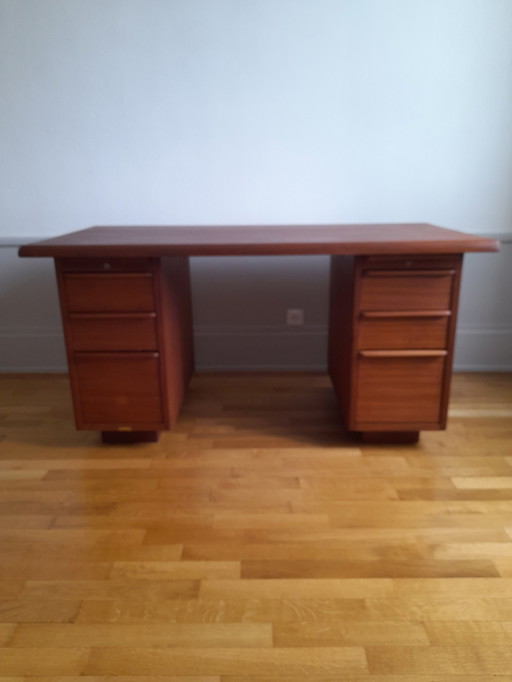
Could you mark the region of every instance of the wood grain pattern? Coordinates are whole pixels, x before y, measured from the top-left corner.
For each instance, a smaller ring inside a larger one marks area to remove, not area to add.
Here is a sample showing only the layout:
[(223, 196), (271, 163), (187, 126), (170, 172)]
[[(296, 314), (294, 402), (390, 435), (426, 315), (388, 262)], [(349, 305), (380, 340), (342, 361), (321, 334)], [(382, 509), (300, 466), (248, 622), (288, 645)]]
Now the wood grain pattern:
[(386, 673), (406, 675), (411, 674), (422, 674), (429, 675), (432, 669), (445, 674), (462, 676), (481, 673), (485, 673), (490, 676), (508, 674), (512, 668), (512, 650), (510, 646), (464, 647), (449, 646), (439, 647), (432, 646), (428, 647), (367, 647), (370, 673), (376, 670)]
[(94, 434), (74, 431), (69, 422), (71, 404), (65, 376), (0, 376), (0, 472), (13, 474), (0, 480), (0, 680), (12, 682), (107, 682), (115, 677), (121, 682), (382, 682), (512, 682), (512, 459), (510, 455), (512, 380), (510, 375), (455, 375), (448, 431), (424, 433), (417, 445), (362, 445), (340, 429), (335, 400), (326, 377), (303, 375), (196, 375), (176, 430), (165, 434), (158, 443), (102, 447)]
[(251, 649), (243, 648), (209, 649), (203, 648), (187, 649), (129, 648), (95, 648), (84, 671), (85, 675), (98, 674), (117, 675), (121, 674), (150, 675), (164, 675), (170, 670), (182, 675), (193, 674), (215, 674), (226, 675), (243, 674), (250, 670), (256, 677), (261, 674), (272, 674), (278, 677), (282, 674), (317, 674), (325, 672), (342, 674), (367, 670), (365, 653), (362, 647), (274, 648)]
[[(348, 674), (343, 676), (343, 682), (455, 682), (451, 676), (433, 674), (425, 675), (376, 675), (368, 676), (368, 674)], [(339, 676), (326, 674), (317, 676), (287, 675), (279, 676), (279, 682), (340, 682)], [(221, 678), (226, 682), (255, 682), (253, 676), (247, 675), (235, 675)], [(464, 682), (489, 682), (489, 676), (473, 675), (464, 675)], [(276, 682), (276, 677), (263, 675), (257, 677), (258, 682)], [(512, 675), (505, 675), (494, 678), (500, 682), (512, 682)], [(133, 680), (125, 680), (122, 678), (117, 678), (122, 682), (133, 682)], [(83, 682), (80, 680), (75, 680), (70, 678), (69, 682)]]
[(42, 648), (49, 646), (58, 648), (79, 647), (124, 647), (181, 648), (272, 647), (272, 627), (270, 623), (198, 624), (166, 624), (162, 623), (144, 624), (74, 624), (27, 624), (18, 626), (15, 635), (10, 638), (9, 647)]
[(70, 273), (63, 276), (63, 295), (66, 300), (68, 311), (73, 313), (100, 312), (132, 312), (137, 313), (155, 311), (155, 302), (153, 277), (151, 273), (140, 273), (76, 274)]
[[(430, 356), (421, 357), (400, 355), (367, 357), (367, 353), (379, 353), (379, 351), (363, 351), (358, 364), (358, 385), (356, 409), (356, 420), (363, 431), (365, 424), (382, 424), (384, 429), (390, 428), (394, 424), (411, 424), (411, 431), (419, 424), (437, 424), (440, 419), (440, 405), (442, 386), (442, 380), (445, 362), (444, 357)], [(408, 351), (399, 351), (403, 354)]]
[(160, 370), (160, 357), (158, 353), (80, 353), (74, 353), (73, 364), (78, 394), (82, 428), (95, 428), (103, 430), (126, 427), (146, 430), (162, 428), (165, 424), (161, 397)]
[(363, 316), (358, 326), (358, 337), (357, 342), (358, 348), (365, 350), (388, 349), (437, 349), (445, 347), (448, 322), (448, 316), (429, 317), (425, 315), (416, 317), (412, 316), (399, 318), (395, 317), (391, 314), (388, 318), (384, 317), (374, 318)]
[(339, 398), (346, 428), (362, 433), (363, 443), (416, 443), (420, 431), (445, 428), (462, 257), (455, 255), (443, 257), (432, 255), (402, 257), (396, 256), (360, 257), (332, 256), (331, 261), (329, 344), (329, 369), (333, 385)]
[(0, 626), (0, 647), (4, 646), (7, 642), (11, 639), (15, 629), (16, 629), (17, 625), (13, 623), (9, 623), (5, 624), (3, 622)]
[(73, 348), (78, 351), (154, 351), (158, 350), (156, 322), (156, 313), (95, 314), (70, 314), (69, 321)]
[(174, 426), (193, 368), (193, 353), (189, 266), (187, 257), (157, 259), (56, 259), (56, 268), (76, 423), (79, 429), (101, 430), (104, 443), (157, 442), (159, 430)]
[(175, 425), (189, 383), (194, 371), (194, 348), (190, 272), (189, 259), (185, 257), (161, 258), (157, 284), (161, 310), (159, 330), (163, 361), (162, 374), (162, 389), (165, 399), (167, 422), (171, 428)]
[[(85, 682), (102, 682), (112, 679), (108, 676), (99, 675), (99, 676), (94, 675), (85, 677), (81, 675), (49, 676), (30, 675), (26, 677), (14, 676), (4, 677), (0, 677), (0, 682)], [(176, 675), (159, 675), (158, 676), (144, 675), (144, 682), (221, 682), (221, 677), (208, 675), (204, 676)], [(141, 677), (132, 675), (121, 675), (116, 677), (116, 682), (140, 682)]]
[(25, 675), (29, 676), (42, 675), (52, 676), (57, 675), (78, 675), (83, 671), (90, 654), (89, 650), (82, 648), (53, 648), (49, 647), (41, 648), (8, 648), (0, 649), (0, 676), (16, 676)]
[(433, 270), (431, 274), (425, 274), (429, 271), (375, 271), (369, 270), (364, 273), (362, 284), (360, 306), (362, 311), (384, 311), (449, 310), (450, 306), (453, 271), (447, 270), (445, 275), (442, 271)]

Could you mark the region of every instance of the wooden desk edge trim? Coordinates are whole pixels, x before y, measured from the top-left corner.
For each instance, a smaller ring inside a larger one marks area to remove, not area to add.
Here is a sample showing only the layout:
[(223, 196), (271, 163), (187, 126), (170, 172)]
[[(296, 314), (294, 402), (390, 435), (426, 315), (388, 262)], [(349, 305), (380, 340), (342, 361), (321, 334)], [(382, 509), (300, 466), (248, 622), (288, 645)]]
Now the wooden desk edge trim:
[(80, 257), (103, 258), (126, 257), (154, 257), (180, 255), (195, 257), (206, 256), (282, 255), (379, 255), (454, 254), (470, 252), (496, 252), (500, 250), (500, 243), (496, 240), (484, 238), (439, 241), (365, 242), (350, 242), (327, 244), (323, 243), (265, 244), (214, 244), (206, 245), (184, 244), (121, 244), (99, 245), (86, 244), (80, 245), (62, 245), (37, 243), (20, 246), (18, 253), (20, 257)]

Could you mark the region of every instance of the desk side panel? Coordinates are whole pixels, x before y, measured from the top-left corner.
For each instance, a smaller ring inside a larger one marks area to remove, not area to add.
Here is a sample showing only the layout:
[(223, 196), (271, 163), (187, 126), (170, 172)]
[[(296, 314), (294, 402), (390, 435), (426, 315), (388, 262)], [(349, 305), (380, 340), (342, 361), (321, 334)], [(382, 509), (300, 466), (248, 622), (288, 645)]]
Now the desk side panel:
[(160, 276), (158, 280), (160, 307), (159, 311), (161, 342), (163, 365), (163, 389), (166, 394), (166, 402), (170, 429), (176, 424), (177, 417), (184, 399), (187, 387), (194, 370), (193, 327), (189, 260), (187, 256), (162, 258), (160, 262)]
[(329, 321), (328, 354), (328, 367), (331, 380), (339, 401), (345, 425), (350, 422), (350, 411), (353, 401), (351, 397), (353, 388), (354, 346), (354, 325), (353, 321), (354, 309), (354, 276), (356, 259), (352, 256), (331, 256), (330, 282)]

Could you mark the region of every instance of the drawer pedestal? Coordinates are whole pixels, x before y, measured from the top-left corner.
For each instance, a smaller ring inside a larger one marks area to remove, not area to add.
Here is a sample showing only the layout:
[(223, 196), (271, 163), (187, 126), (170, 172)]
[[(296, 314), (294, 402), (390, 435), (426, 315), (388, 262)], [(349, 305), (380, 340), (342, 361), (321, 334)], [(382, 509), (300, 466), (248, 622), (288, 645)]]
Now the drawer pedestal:
[(173, 428), (193, 368), (192, 325), (188, 260), (185, 256), (156, 259), (56, 259), (56, 266), (76, 424), (78, 429), (100, 430), (105, 443), (150, 442), (157, 440), (159, 431)]
[(462, 257), (446, 256), (387, 258), (331, 256), (330, 324), (329, 331), (329, 371), (340, 403), (347, 430), (362, 433), (366, 443), (387, 440), (413, 442), (420, 430), (432, 430), (445, 428), (447, 413), (457, 305)]

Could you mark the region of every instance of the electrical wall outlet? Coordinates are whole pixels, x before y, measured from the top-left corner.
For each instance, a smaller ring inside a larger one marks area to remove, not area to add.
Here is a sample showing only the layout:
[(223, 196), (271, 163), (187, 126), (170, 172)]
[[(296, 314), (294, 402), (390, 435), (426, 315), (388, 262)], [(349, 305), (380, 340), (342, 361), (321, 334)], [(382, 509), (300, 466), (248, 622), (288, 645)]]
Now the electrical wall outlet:
[(304, 313), (303, 309), (288, 309), (286, 313), (286, 322), (287, 326), (300, 326), (304, 324)]

